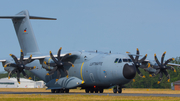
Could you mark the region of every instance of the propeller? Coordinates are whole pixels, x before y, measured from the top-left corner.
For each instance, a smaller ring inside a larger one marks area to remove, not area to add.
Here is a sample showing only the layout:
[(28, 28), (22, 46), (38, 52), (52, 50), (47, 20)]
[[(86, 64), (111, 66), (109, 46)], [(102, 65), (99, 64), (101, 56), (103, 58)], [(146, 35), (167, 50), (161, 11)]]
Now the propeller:
[(44, 64), (46, 64), (46, 65), (54, 67), (50, 72), (45, 75), (51, 75), (55, 73), (56, 70), (57, 72), (57, 77), (56, 81), (58, 81), (58, 80), (61, 76), (60, 70), (64, 71), (66, 75), (67, 79), (68, 77), (68, 71), (63, 67), (66, 66), (70, 66), (74, 67), (74, 66), (71, 62), (67, 61), (69, 62), (63, 61), (66, 59), (72, 54), (70, 53), (69, 53), (65, 55), (61, 58), (60, 56), (62, 47), (58, 50), (57, 57), (57, 58), (54, 57), (51, 51), (50, 50), (50, 55), (51, 59), (55, 62), (53, 63), (48, 63), (45, 61), (44, 60)]
[(12, 57), (15, 62), (16, 63), (6, 63), (4, 66), (4, 68), (8, 67), (12, 67), (16, 68), (14, 69), (13, 70), (9, 72), (8, 77), (9, 80), (13, 73), (14, 75), (16, 72), (17, 76), (17, 80), (20, 85), (20, 73), (22, 73), (25, 78), (31, 79), (33, 78), (26, 76), (28, 75), (24, 72), (24, 68), (26, 70), (31, 70), (35, 68), (36, 68), (36, 66), (32, 67), (30, 67), (24, 66), (27, 64), (31, 62), (32, 55), (30, 55), (30, 56), (27, 60), (23, 61), (24, 59), (24, 55), (22, 50), (21, 48), (21, 53), (20, 60), (18, 60), (16, 56), (12, 54), (9, 55)]
[(166, 81), (170, 82), (170, 76), (167, 71), (166, 69), (173, 70), (175, 72), (176, 72), (175, 68), (171, 66), (167, 66), (168, 63), (174, 60), (174, 58), (171, 58), (164, 62), (164, 58), (166, 53), (166, 50), (162, 55), (161, 60), (161, 64), (157, 58), (156, 54), (154, 54), (154, 57), (157, 64), (157, 66), (155, 65), (152, 66), (152, 68), (156, 69), (156, 72), (149, 75), (150, 77), (157, 76), (155, 75), (160, 74), (160, 75), (159, 79), (157, 83), (158, 85), (161, 81), (163, 76), (163, 74), (165, 74), (168, 80)]
[[(140, 77), (145, 78), (145, 74), (144, 76), (140, 71), (139, 68), (144, 68), (142, 69), (149, 68), (150, 67), (150, 63), (148, 63), (148, 66), (144, 65), (142, 65), (142, 62), (145, 61), (145, 60), (147, 56), (147, 54), (141, 59), (139, 61), (139, 55), (140, 57), (139, 53), (139, 49), (137, 47), (137, 51), (135, 59), (132, 54), (129, 54), (129, 52), (125, 52), (128, 53), (128, 54), (135, 66), (138, 74)], [(136, 81), (134, 80), (133, 80), (134, 82)]]

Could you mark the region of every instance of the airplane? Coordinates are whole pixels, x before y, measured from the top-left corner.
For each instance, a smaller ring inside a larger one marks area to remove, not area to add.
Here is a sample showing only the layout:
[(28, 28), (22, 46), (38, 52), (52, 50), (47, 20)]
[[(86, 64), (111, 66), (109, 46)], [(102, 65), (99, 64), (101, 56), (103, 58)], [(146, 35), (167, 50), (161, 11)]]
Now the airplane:
[[(51, 51), (46, 55), (41, 54), (38, 48), (38, 46), (30, 23), (30, 19), (51, 20), (56, 20), (56, 18), (41, 17), (35, 16), (30, 16), (28, 11), (25, 10), (13, 16), (0, 16), (0, 18), (5, 19), (12, 19), (12, 20), (21, 49), (21, 53), (20, 57), (16, 57), (15, 55), (11, 54), (12, 59), (4, 59), (0, 60), (4, 68), (4, 70), (8, 72), (8, 76), (9, 80), (12, 74), (17, 74), (17, 80), (20, 85), (20, 73), (22, 73), (25, 78), (31, 79), (23, 70), (28, 70), (36, 76), (38, 77), (46, 83), (47, 89), (51, 89), (51, 93), (69, 93), (69, 89), (73, 89), (81, 86), (81, 89), (85, 89), (85, 93), (103, 93), (104, 89), (113, 88), (113, 93), (122, 93), (122, 88), (124, 84), (126, 84), (134, 79), (136, 72), (140, 75), (138, 76), (145, 78), (145, 76), (140, 72), (139, 67), (149, 72), (153, 76), (158, 75), (156, 74), (160, 73), (162, 79), (163, 72), (167, 76), (168, 74), (166, 69), (171, 69), (176, 70), (170, 66), (166, 66), (173, 58), (169, 59), (163, 64), (164, 58), (161, 59), (161, 64), (155, 55), (155, 59), (157, 64), (155, 65), (146, 60), (147, 54), (141, 59), (138, 58), (140, 57), (138, 48), (136, 54), (132, 54), (128, 51), (126, 55), (122, 54), (114, 54), (110, 52), (108, 53), (104, 52), (92, 51), (73, 51), (69, 52), (61, 53), (62, 48), (60, 48), (55, 56)], [(171, 64), (173, 66), (177, 64)], [(170, 81), (170, 78), (167, 79)], [(160, 78), (159, 84), (161, 80)]]

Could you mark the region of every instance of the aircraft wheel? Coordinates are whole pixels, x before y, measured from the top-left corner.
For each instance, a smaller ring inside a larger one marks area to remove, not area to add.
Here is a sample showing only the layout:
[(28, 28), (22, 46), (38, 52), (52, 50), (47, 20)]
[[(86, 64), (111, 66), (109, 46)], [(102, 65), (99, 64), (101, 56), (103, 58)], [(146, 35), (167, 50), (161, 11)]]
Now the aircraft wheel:
[(118, 93), (122, 93), (122, 88), (119, 88), (118, 91)]
[(65, 89), (65, 93), (69, 93), (69, 89)]
[(95, 93), (98, 93), (98, 90), (95, 90)]
[(103, 93), (103, 89), (100, 89), (99, 92), (102, 93)]
[(60, 89), (56, 89), (55, 91), (56, 93), (60, 93)]
[(113, 88), (113, 93), (117, 93), (117, 88), (115, 88), (117, 87)]
[(60, 93), (64, 93), (64, 90), (62, 89), (60, 89)]
[(85, 92), (88, 93), (89, 93), (89, 89), (85, 89)]
[(95, 90), (90, 90), (90, 93), (93, 93), (94, 91)]
[(51, 93), (55, 93), (55, 89), (51, 89)]

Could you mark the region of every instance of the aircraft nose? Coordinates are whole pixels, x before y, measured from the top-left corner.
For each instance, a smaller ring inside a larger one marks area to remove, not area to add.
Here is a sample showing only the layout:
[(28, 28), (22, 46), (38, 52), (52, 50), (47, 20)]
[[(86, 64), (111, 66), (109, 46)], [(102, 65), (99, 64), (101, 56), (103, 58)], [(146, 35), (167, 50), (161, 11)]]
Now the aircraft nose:
[(131, 65), (125, 64), (123, 68), (123, 74), (126, 79), (133, 79), (134, 78), (136, 74), (136, 70), (135, 66)]

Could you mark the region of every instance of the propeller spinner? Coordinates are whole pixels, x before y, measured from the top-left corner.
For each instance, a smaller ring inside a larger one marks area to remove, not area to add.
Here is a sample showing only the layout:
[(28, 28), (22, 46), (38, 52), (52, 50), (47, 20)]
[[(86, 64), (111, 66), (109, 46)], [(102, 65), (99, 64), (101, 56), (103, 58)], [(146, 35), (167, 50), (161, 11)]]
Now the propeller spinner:
[(31, 79), (33, 78), (26, 76), (28, 75), (24, 72), (24, 68), (26, 70), (31, 70), (35, 68), (36, 68), (36, 66), (32, 67), (29, 67), (25, 66), (25, 65), (31, 62), (32, 55), (30, 55), (30, 56), (27, 60), (23, 61), (24, 59), (24, 55), (22, 50), (21, 48), (21, 53), (20, 60), (18, 60), (16, 56), (12, 54), (9, 55), (13, 58), (13, 61), (14, 59), (15, 63), (6, 63), (4, 66), (4, 68), (8, 67), (12, 67), (16, 68), (14, 69), (13, 70), (9, 72), (8, 77), (9, 80), (10, 78), (12, 75), (12, 74), (16, 73), (17, 75), (17, 80), (20, 85), (20, 73), (22, 73), (25, 78)]
[(164, 62), (164, 58), (166, 53), (165, 51), (162, 55), (161, 60), (161, 64), (157, 58), (156, 54), (154, 54), (154, 57), (156, 62), (158, 66), (152, 66), (152, 68), (156, 69), (156, 72), (152, 74), (149, 75), (150, 77), (155, 76), (158, 74), (160, 74), (160, 75), (159, 79), (157, 83), (159, 84), (161, 81), (164, 73), (168, 79), (168, 82), (170, 82), (170, 76), (166, 70), (167, 69), (174, 70), (172, 71), (176, 72), (175, 68), (174, 68), (171, 66), (167, 66), (167, 64), (173, 60), (175, 59), (173, 58), (171, 58)]
[(66, 59), (72, 54), (70, 53), (69, 53), (65, 55), (61, 58), (60, 57), (62, 46), (58, 51), (57, 56), (57, 60), (53, 55), (51, 51), (50, 50), (50, 55), (51, 59), (55, 62), (53, 63), (48, 63), (45, 61), (44, 60), (44, 64), (46, 64), (46, 65), (54, 67), (50, 72), (45, 75), (50, 75), (54, 74), (55, 71), (57, 71), (57, 77), (56, 81), (58, 81), (58, 80), (61, 76), (60, 70), (64, 71), (66, 75), (67, 79), (68, 77), (68, 71), (63, 67), (66, 66), (70, 66), (74, 67), (74, 65), (70, 62), (69, 61), (67, 62), (63, 61)]

